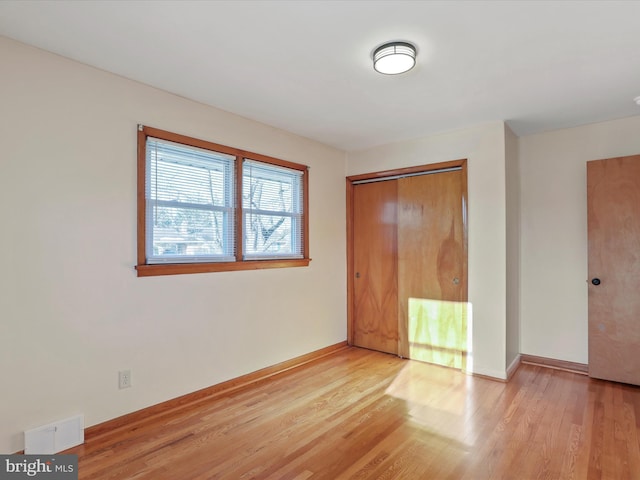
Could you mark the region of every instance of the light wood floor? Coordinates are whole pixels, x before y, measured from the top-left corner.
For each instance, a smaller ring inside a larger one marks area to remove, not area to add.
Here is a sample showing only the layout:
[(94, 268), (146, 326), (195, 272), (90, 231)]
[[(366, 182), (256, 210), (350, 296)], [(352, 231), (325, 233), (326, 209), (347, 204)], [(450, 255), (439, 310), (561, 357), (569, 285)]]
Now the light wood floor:
[(79, 453), (80, 479), (281, 479), (463, 479), (478, 480), (503, 478), (512, 480), (541, 479), (640, 479), (640, 388), (590, 379), (583, 375), (523, 364), (508, 384), (465, 375), (455, 371), (357, 348), (351, 348), (232, 394), (190, 404), (93, 439), (67, 453)]

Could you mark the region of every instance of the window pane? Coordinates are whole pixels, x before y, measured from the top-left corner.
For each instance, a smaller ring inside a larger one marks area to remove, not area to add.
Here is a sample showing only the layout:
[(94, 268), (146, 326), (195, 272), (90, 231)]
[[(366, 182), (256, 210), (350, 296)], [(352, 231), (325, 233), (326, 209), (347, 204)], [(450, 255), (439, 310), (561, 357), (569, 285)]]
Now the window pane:
[(229, 253), (225, 248), (225, 230), (229, 221), (229, 214), (221, 211), (212, 212), (207, 210), (166, 207), (152, 207), (154, 216), (157, 222), (152, 231), (152, 245), (153, 257), (168, 257), (166, 258), (152, 258), (150, 263), (157, 262), (169, 261), (174, 257), (180, 257), (180, 261), (189, 261), (188, 257), (196, 257), (191, 261), (198, 261), (199, 257), (222, 256), (228, 257)]
[(302, 171), (276, 166), (245, 159), (243, 166), (244, 245), (244, 258), (276, 258), (287, 257), (302, 258), (302, 228), (301, 224), (303, 207), (302, 194)]
[(153, 199), (222, 206), (233, 206), (233, 182), (228, 182), (233, 179), (232, 170), (235, 157), (227, 155), (149, 138), (147, 142), (147, 152), (149, 171), (147, 189), (149, 198)]
[(161, 158), (154, 164), (153, 175), (150, 180), (150, 195), (151, 199), (170, 200), (207, 205), (226, 205), (225, 190), (225, 175), (224, 166), (213, 165), (209, 168), (166, 162)]
[(265, 214), (245, 214), (245, 255), (256, 258), (260, 257), (271, 258), (274, 256), (283, 257), (293, 257), (297, 258), (301, 257), (301, 251), (297, 236), (293, 233), (300, 229), (300, 216), (293, 217)]
[(146, 188), (147, 210), (147, 259), (149, 263), (203, 261), (234, 261), (234, 178), (233, 169), (235, 157), (215, 152), (155, 139), (147, 138), (147, 175)]

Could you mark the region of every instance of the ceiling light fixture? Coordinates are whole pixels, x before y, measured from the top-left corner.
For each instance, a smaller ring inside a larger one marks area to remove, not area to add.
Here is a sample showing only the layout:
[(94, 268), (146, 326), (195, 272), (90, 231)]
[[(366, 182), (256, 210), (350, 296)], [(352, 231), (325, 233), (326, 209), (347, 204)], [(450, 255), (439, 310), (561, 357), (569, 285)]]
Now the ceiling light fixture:
[(377, 48), (373, 54), (373, 65), (375, 70), (380, 73), (391, 75), (400, 74), (408, 71), (412, 69), (416, 62), (416, 49), (414, 45), (406, 42), (389, 42)]
[(640, 96), (639, 96), (635, 98), (634, 99), (635, 103), (640, 106)]

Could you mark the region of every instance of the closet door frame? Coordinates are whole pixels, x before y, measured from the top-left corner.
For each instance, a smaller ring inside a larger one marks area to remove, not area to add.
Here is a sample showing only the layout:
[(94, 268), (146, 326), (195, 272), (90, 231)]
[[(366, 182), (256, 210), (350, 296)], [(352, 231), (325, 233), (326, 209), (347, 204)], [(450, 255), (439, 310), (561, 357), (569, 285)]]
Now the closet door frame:
[(464, 299), (468, 298), (468, 288), (466, 280), (468, 276), (467, 270), (468, 266), (468, 219), (467, 170), (467, 159), (461, 159), (444, 162), (382, 171), (347, 176), (346, 181), (347, 236), (347, 341), (349, 345), (353, 345), (354, 337), (354, 285), (355, 277), (354, 254), (354, 236), (353, 232), (354, 222), (353, 193), (355, 183), (366, 181), (380, 181), (409, 175), (435, 173), (440, 170), (455, 168), (460, 168), (462, 172), (462, 195), (464, 234), (464, 260), (463, 265), (464, 281)]

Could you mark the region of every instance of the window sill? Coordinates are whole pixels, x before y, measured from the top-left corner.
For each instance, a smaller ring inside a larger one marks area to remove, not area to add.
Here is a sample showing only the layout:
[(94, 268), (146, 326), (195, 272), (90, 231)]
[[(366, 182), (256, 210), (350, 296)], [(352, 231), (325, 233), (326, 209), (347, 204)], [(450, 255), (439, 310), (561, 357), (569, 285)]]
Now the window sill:
[(279, 268), (304, 267), (309, 265), (311, 259), (303, 259), (260, 260), (236, 262), (201, 263), (165, 264), (144, 264), (135, 266), (138, 277), (170, 275), (216, 272), (233, 271)]

